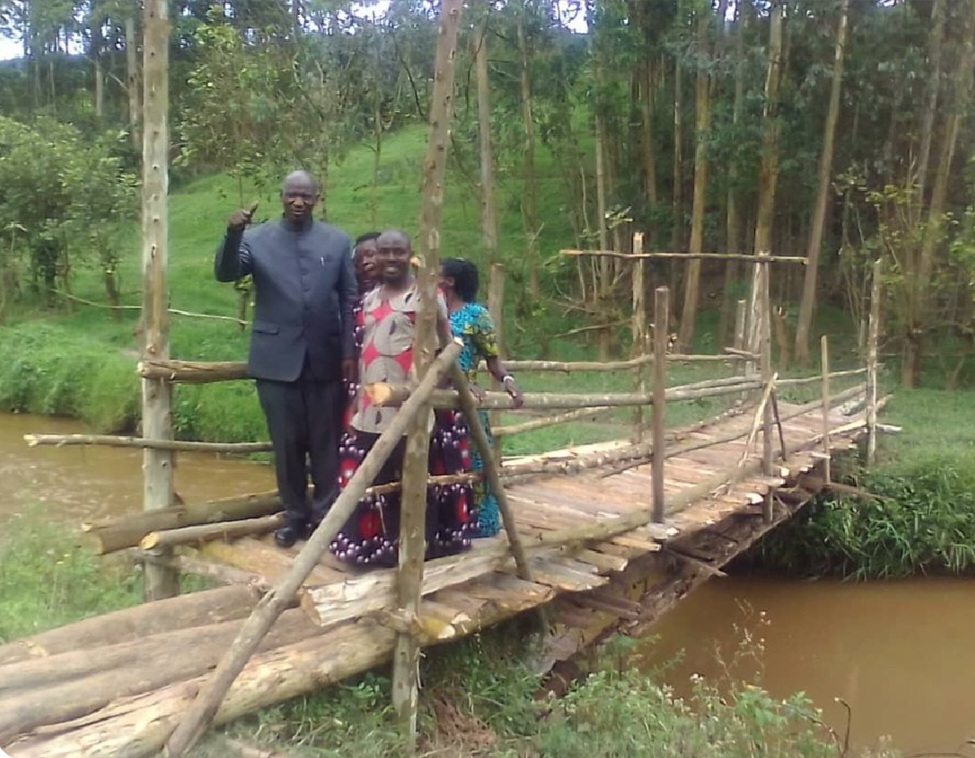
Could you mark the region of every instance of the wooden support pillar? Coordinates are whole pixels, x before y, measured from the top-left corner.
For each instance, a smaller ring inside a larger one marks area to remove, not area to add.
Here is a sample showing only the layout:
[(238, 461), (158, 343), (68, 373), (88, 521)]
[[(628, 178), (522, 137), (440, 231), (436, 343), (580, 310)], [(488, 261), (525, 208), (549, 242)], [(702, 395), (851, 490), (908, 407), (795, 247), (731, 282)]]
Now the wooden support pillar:
[(822, 334), (821, 341), (822, 403), (822, 440), (824, 460), (824, 479), (827, 486), (831, 483), (831, 453), (830, 430), (830, 406), (831, 402), (830, 393), (829, 360), (828, 337)]
[[(763, 385), (767, 390), (774, 381), (771, 356), (771, 311), (770, 288), (770, 264), (768, 252), (759, 253), (756, 265), (752, 316), (754, 321), (751, 327), (753, 341), (757, 341), (760, 358), (760, 370)], [(773, 433), (774, 415), (771, 403), (766, 402), (763, 410), (762, 423), (762, 470), (764, 476), (772, 475), (773, 449)], [(773, 501), (770, 489), (763, 502), (763, 517), (768, 524), (773, 520)]]
[(652, 433), (652, 522), (663, 523), (665, 516), (665, 503), (664, 468), (666, 453), (666, 400), (667, 366), (666, 354), (669, 324), (669, 290), (665, 287), (660, 287), (655, 290), (654, 312), (654, 339)]
[(867, 381), (866, 414), (867, 432), (866, 463), (870, 467), (876, 463), (877, 435), (878, 362), (880, 318), (881, 309), (883, 266), (882, 260), (878, 259), (873, 266), (867, 344)]
[[(635, 257), (631, 263), (632, 297), (631, 333), (632, 335), (631, 358), (637, 358), (646, 355), (647, 343), (647, 315), (645, 287), (646, 260), (641, 257)], [(644, 406), (637, 406), (633, 412), (634, 438), (636, 442), (642, 442), (645, 435)], [(646, 364), (635, 367), (635, 391), (639, 394), (646, 394), (647, 389), (646, 376)], [(644, 233), (635, 233), (633, 237), (633, 256), (643, 256)]]
[[(421, 264), (419, 275), (420, 310), (417, 317), (415, 354), (417, 370), (422, 382), (432, 361), (437, 339), (437, 287), (445, 176), (453, 102), (455, 55), (463, 0), (443, 0), (439, 19), (433, 90), (430, 111), (430, 130), (424, 166), (420, 218), (419, 249)], [(397, 590), (400, 609), (406, 617), (416, 617), (419, 611), (426, 545), (425, 540), (426, 492), (429, 443), (428, 405), (412, 420), (408, 435), (403, 473), (399, 562)], [(392, 703), (404, 733), (407, 755), (413, 755), (416, 749), (419, 681), (420, 640), (408, 630), (398, 634), (394, 650)]]
[[(142, 317), (142, 360), (169, 360), (168, 266), (168, 231), (169, 89), (168, 76), (170, 31), (169, 6), (167, 0), (146, 0), (144, 12), (144, 57), (142, 231), (142, 262), (143, 284)], [(152, 440), (172, 440), (171, 404), (173, 387), (166, 379), (142, 379), (142, 437)], [(174, 451), (146, 448), (143, 453), (143, 508), (148, 511), (172, 506)], [(144, 598), (151, 601), (176, 596), (179, 592), (179, 571), (161, 561), (147, 559), (145, 563)]]

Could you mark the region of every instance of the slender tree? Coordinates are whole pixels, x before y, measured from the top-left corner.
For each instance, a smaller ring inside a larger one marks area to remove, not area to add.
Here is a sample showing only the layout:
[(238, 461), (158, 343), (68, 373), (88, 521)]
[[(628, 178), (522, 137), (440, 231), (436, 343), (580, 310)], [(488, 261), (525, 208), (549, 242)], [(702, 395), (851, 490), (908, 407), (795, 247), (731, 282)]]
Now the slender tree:
[(818, 171), (818, 188), (806, 255), (807, 262), (804, 277), (804, 282), (795, 339), (795, 357), (801, 365), (808, 365), (810, 360), (809, 335), (816, 302), (818, 269), (826, 219), (827, 206), (831, 193), (832, 170), (836, 129), (840, 108), (848, 23), (850, 0), (842, 0), (835, 44), (833, 72), (828, 110), (825, 122), (823, 144)]

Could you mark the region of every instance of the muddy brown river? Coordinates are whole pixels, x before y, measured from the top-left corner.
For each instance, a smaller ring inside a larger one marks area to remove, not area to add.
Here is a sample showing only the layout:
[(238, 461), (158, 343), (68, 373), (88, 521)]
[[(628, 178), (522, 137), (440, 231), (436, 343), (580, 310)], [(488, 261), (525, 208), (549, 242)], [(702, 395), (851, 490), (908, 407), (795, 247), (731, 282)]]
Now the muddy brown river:
[[(683, 656), (663, 677), (684, 695), (694, 673), (716, 680), (723, 671), (715, 650), (727, 662), (746, 633), (751, 636), (750, 650), (761, 649), (760, 665), (749, 659), (730, 672), (736, 677), (758, 682), (778, 698), (803, 690), (824, 710), (825, 720), (842, 734), (846, 724), (845, 710), (834, 701), (840, 697), (852, 707), (852, 741), (859, 746), (873, 745), (886, 734), (902, 752), (953, 751), (975, 734), (975, 580), (930, 578), (880, 583), (803, 582), (733, 577), (713, 580), (679, 604), (641, 645), (634, 661), (648, 669)], [(127, 449), (26, 447), (24, 433), (71, 433), (84, 431), (77, 422), (33, 416), (0, 414), (0, 526), (16, 514), (39, 506), (50, 520), (75, 524), (87, 519), (138, 510), (141, 502), (141, 451)], [(180, 454), (175, 476), (176, 489), (187, 503), (273, 488), (273, 473), (268, 466), (202, 454)]]

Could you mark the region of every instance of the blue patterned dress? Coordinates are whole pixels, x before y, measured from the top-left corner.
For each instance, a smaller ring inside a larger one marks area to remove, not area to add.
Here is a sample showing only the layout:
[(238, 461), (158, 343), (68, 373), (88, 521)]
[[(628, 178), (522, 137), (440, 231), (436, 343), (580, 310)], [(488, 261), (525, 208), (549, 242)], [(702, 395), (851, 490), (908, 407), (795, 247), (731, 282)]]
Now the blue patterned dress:
[[(489, 310), (478, 303), (466, 303), (449, 315), (452, 334), (463, 341), (464, 345), (457, 361), (471, 383), (475, 381), (479, 362), (499, 355), (495, 329)], [(476, 537), (491, 537), (499, 532), (501, 525), (497, 498), (486, 481), (480, 480), (473, 485), (474, 502), (478, 513), (478, 527)], [(471, 467), (474, 472), (483, 473), (484, 463), (476, 447), (471, 450)], [(492, 435), (487, 412), (482, 410), (478, 414), (492, 444), (494, 440)]]

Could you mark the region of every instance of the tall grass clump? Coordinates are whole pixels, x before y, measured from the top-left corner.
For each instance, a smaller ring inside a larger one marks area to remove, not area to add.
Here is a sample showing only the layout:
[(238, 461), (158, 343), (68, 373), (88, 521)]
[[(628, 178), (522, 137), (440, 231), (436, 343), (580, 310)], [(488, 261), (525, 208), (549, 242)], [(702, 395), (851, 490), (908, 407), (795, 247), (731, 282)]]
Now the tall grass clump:
[(58, 524), (45, 522), (39, 509), (15, 516), (6, 522), (0, 535), (0, 643), (138, 603), (140, 598), (141, 585), (138, 574), (125, 564), (100, 558), (80, 543), (78, 535)]
[(955, 455), (942, 455), (918, 459), (865, 474), (858, 483), (868, 496), (828, 496), (817, 501), (804, 514), (767, 536), (746, 559), (746, 564), (798, 576), (836, 576), (860, 580), (897, 578), (925, 574), (964, 574), (975, 571), (975, 466), (969, 458)]

